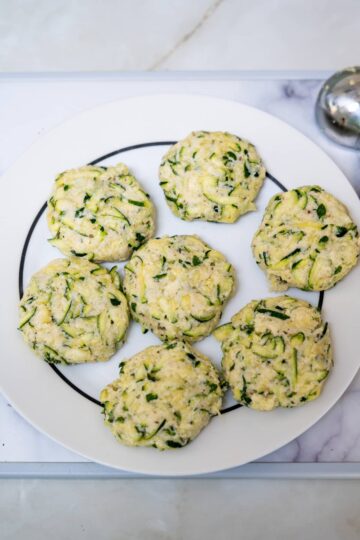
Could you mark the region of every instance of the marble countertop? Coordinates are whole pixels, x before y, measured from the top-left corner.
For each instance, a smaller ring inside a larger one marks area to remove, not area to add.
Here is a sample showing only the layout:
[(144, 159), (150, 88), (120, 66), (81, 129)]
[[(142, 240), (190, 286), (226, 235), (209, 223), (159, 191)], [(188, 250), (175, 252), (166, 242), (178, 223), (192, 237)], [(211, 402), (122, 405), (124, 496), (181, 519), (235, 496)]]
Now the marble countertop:
[[(80, 111), (100, 103), (131, 95), (162, 92), (175, 92), (198, 93), (226, 97), (256, 106), (281, 118), (299, 129), (317, 143), (334, 159), (360, 193), (359, 154), (336, 146), (322, 136), (315, 124), (313, 113), (314, 102), (321, 84), (319, 79), (296, 80), (263, 78), (259, 74), (257, 80), (247, 80), (235, 73), (230, 77), (208, 78), (194, 74), (191, 79), (183, 80), (176, 76), (164, 75), (132, 79), (128, 77), (115, 75), (92, 77), (83, 76), (41, 77), (2, 77), (0, 88), (0, 116), (3, 120), (0, 136), (0, 145), (3, 151), (0, 162), (0, 171), (4, 171), (31, 142), (43, 132)], [(261, 460), (267, 462), (360, 462), (360, 425), (358, 421), (360, 409), (360, 375), (358, 375), (341, 400), (314, 426), (300, 437), (276, 452)], [(17, 414), (4, 398), (0, 397), (0, 462), (77, 462), (85, 460), (60, 446), (35, 430)]]
[(194, 2), (179, 0), (119, 0), (104, 2), (97, 0), (80, 0), (73, 2), (66, 0), (14, 0), (1, 3), (0, 34), (0, 71), (58, 71), (81, 70), (85, 71), (128, 70), (184, 70), (203, 69), (280, 70), (323, 69), (336, 70), (359, 62), (359, 43), (358, 34), (360, 7), (358, 0), (317, 0), (315, 4), (306, 0), (198, 0)]
[[(242, 70), (242, 73), (226, 73), (214, 83), (211, 74), (183, 74), (181, 85), (168, 74), (158, 73), (161, 85), (142, 73), (132, 74), (142, 85), (135, 84), (119, 73), (95, 78), (62, 76), (60, 80), (43, 77), (8, 79), (0, 74), (0, 173), (6, 169), (37, 136), (83, 109), (124, 96), (161, 91), (198, 93), (227, 97), (260, 107), (292, 124), (318, 143), (338, 164), (360, 193), (360, 156), (335, 146), (320, 135), (313, 121), (313, 104), (320, 82), (317, 74), (299, 82), (299, 73), (274, 80), (276, 70), (336, 70), (359, 62), (360, 46), (359, 36), (360, 2), (355, 0), (251, 0), (198, 0), (192, 3), (181, 0), (110, 0), (106, 3), (98, 0), (13, 0), (0, 3), (0, 72), (179, 70)], [(190, 480), (135, 480), (131, 479), (83, 480), (42, 480), (24, 478), (15, 462), (64, 462), (68, 469), (91, 465), (38, 432), (16, 413), (0, 394), (0, 465), (13, 463), (19, 476), (16, 480), (0, 480), (0, 537), (9, 540), (37, 540), (79, 538), (116, 540), (120, 538), (153, 540), (217, 538), (257, 540), (265, 535), (270, 539), (358, 540), (360, 536), (359, 496), (360, 484), (355, 480), (248, 480), (244, 479)], [(342, 473), (353, 462), (360, 462), (360, 378), (359, 374), (344, 396), (321, 421), (298, 439), (265, 459), (273, 462), (265, 470), (274, 472), (285, 460), (293, 470), (307, 461), (316, 461), (315, 467), (331, 465), (331, 461), (340, 461)], [(273, 70), (267, 80), (255, 70)]]

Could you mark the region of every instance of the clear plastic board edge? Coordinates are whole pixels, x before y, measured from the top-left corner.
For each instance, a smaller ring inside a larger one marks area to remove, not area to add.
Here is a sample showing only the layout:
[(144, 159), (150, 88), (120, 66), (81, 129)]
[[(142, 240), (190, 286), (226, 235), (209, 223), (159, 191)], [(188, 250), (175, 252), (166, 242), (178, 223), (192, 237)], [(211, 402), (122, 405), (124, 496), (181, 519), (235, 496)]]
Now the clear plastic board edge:
[(6, 72), (0, 73), (0, 82), (6, 82), (7, 80), (28, 81), (33, 79), (38, 80), (100, 80), (121, 80), (136, 81), (149, 80), (164, 81), (179, 80), (183, 81), (200, 80), (212, 80), (216, 81), (227, 80), (323, 80), (329, 77), (333, 73), (328, 70), (279, 70), (275, 71), (267, 70), (256, 71), (248, 70), (245, 71), (235, 70), (211, 71), (207, 70), (202, 71), (196, 70), (194, 71), (116, 71), (92, 72), (85, 71), (63, 72), (36, 72)]
[(176, 477), (166, 476), (161, 477), (137, 474), (117, 470), (93, 463), (29, 463), (13, 462), (15, 463), (0, 463), (0, 479), (23, 478), (46, 478), (111, 479), (157, 479), (161, 480), (206, 479), (250, 479), (255, 478), (270, 479), (360, 479), (360, 463), (263, 463), (250, 463), (237, 468), (204, 475)]

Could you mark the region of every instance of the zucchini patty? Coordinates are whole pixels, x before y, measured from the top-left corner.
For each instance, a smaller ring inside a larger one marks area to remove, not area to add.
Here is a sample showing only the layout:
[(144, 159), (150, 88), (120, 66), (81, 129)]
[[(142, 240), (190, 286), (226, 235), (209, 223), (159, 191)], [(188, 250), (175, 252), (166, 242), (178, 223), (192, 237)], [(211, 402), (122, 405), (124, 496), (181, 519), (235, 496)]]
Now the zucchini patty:
[(272, 197), (266, 208), (261, 225), (255, 235), (252, 244), (253, 253), (257, 263), (266, 273), (272, 290), (282, 291), (292, 286), (307, 290), (321, 291), (331, 288), (348, 273), (358, 260), (360, 246), (357, 227), (353, 222), (345, 206), (333, 196), (317, 186), (304, 186)]
[(51, 232), (54, 236), (49, 242), (56, 247), (66, 256), (77, 256), (99, 261), (120, 261), (129, 258), (132, 252), (154, 234), (154, 207), (148, 196), (143, 190), (124, 164), (120, 163), (115, 166), (104, 169), (100, 167), (88, 166), (65, 171), (56, 178), (52, 195), (48, 202), (47, 221)]
[(177, 338), (195, 341), (207, 336), (217, 324), (221, 316), (223, 307), (232, 292), (234, 280), (234, 272), (231, 265), (222, 254), (212, 249), (197, 236), (165, 236), (165, 237), (153, 239), (136, 251), (125, 267), (124, 288), (133, 318), (141, 324), (144, 330), (151, 329), (161, 340), (171, 340)]
[(119, 441), (130, 446), (152, 446), (161, 450), (182, 447), (195, 438), (208, 423), (213, 415), (219, 414), (223, 395), (217, 371), (207, 357), (197, 352), (187, 344), (180, 342), (172, 342), (168, 344), (149, 347), (120, 365), (120, 377), (101, 391), (100, 399), (104, 406), (105, 422)]
[(160, 185), (164, 191), (167, 202), (173, 212), (182, 219), (190, 221), (196, 219), (211, 221), (232, 223), (237, 220), (239, 216), (256, 208), (253, 202), (261, 188), (265, 175), (265, 170), (260, 157), (252, 144), (234, 135), (224, 132), (214, 132), (198, 131), (192, 133), (169, 149), (164, 157), (160, 166)]
[(49, 363), (74, 364), (108, 360), (122, 343), (129, 323), (129, 318), (126, 298), (120, 290), (120, 278), (115, 266), (111, 271), (85, 260), (73, 258), (71, 259), (55, 259), (45, 267), (33, 275), (20, 303), (20, 329), (26, 342), (33, 348), (36, 353)]
[(222, 344), (223, 355), (222, 364), (224, 375), (231, 388), (235, 400), (246, 406), (259, 410), (270, 410), (276, 407), (293, 407), (315, 399), (320, 395), (324, 383), (332, 366), (332, 353), (328, 325), (322, 321), (319, 311), (306, 301), (286, 296), (279, 296), (249, 303), (232, 318), (231, 323), (221, 326), (214, 331), (214, 335)]

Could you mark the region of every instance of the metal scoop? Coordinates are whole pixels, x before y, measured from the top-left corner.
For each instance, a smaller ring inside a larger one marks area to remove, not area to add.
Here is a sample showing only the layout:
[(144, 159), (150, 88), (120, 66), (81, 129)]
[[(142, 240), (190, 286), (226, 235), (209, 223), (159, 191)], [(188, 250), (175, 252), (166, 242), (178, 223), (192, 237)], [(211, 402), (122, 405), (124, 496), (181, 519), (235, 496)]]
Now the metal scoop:
[(325, 82), (319, 94), (316, 104), (316, 118), (320, 127), (327, 136), (338, 144), (355, 149), (360, 149), (360, 67), (352, 67), (336, 73)]

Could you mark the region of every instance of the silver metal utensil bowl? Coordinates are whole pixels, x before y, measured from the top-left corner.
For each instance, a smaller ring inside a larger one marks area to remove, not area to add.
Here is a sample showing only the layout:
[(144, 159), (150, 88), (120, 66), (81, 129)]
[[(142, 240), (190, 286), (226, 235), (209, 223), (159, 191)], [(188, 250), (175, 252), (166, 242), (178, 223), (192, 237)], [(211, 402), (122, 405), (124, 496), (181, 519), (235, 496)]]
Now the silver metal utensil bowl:
[(352, 67), (336, 73), (326, 81), (320, 91), (316, 104), (316, 118), (320, 127), (327, 136), (338, 144), (355, 149), (360, 149), (360, 67)]

